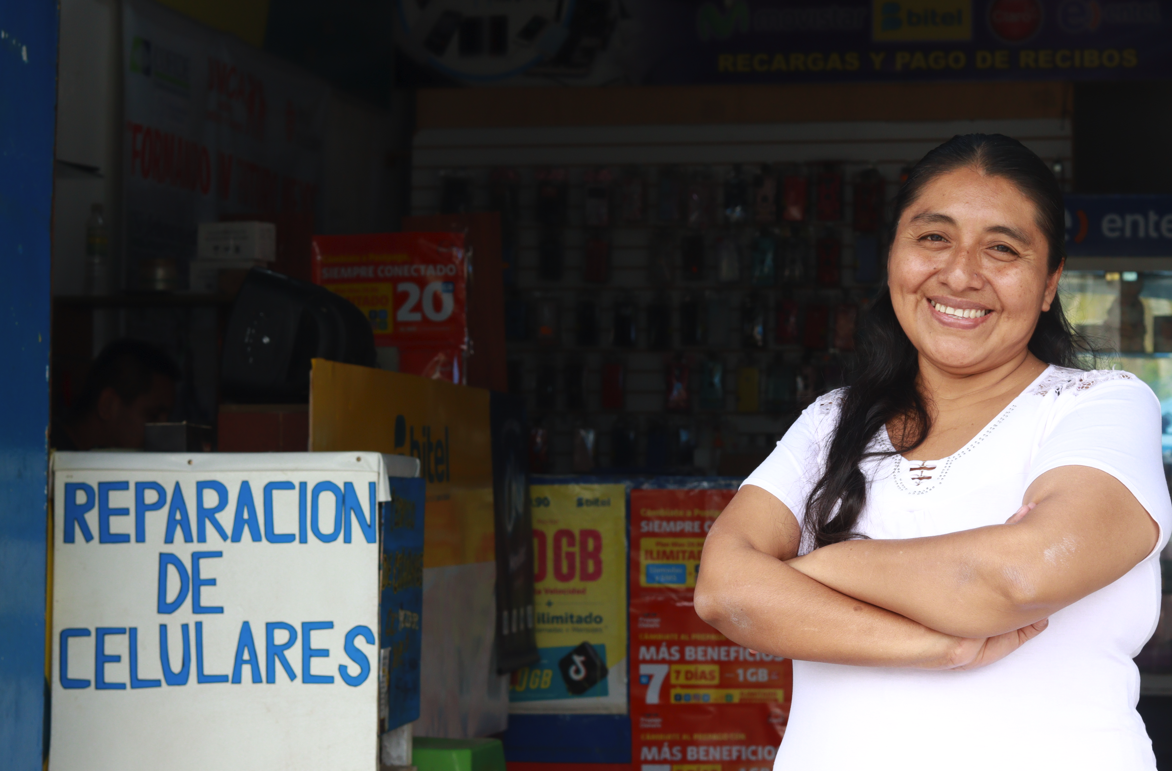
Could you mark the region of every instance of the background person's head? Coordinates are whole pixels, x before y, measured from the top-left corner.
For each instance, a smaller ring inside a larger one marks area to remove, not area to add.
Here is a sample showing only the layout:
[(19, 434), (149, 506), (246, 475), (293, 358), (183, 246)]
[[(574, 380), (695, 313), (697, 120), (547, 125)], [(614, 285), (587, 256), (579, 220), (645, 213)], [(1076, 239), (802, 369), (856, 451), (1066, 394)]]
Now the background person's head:
[(78, 398), (66, 417), (65, 428), (78, 448), (83, 450), (108, 448), (139, 449), (143, 447), (146, 423), (166, 422), (174, 406), (180, 370), (167, 354), (151, 344), (137, 340), (123, 339), (108, 344), (93, 363)]

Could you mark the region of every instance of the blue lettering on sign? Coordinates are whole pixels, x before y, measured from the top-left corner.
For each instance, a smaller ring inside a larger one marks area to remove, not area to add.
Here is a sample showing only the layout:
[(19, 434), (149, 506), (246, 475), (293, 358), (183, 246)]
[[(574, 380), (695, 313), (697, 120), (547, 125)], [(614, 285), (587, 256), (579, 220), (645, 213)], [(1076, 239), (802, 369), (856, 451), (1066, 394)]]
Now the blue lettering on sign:
[(344, 649), (346, 654), (354, 663), (358, 665), (359, 671), (357, 675), (351, 675), (348, 666), (344, 664), (339, 665), (339, 673), (343, 681), (349, 686), (356, 687), (362, 684), (368, 677), (370, 670), (369, 660), (365, 653), (356, 646), (356, 638), (360, 637), (371, 645), (376, 645), (376, 639), (372, 631), (363, 624), (350, 629), (346, 636)]
[(72, 678), (68, 676), (69, 662), (69, 640), (78, 637), (88, 637), (92, 635), (89, 629), (77, 628), (68, 628), (62, 630), (59, 637), (59, 680), (64, 689), (82, 689), (87, 688), (91, 685), (91, 680)]
[(646, 583), (650, 585), (657, 584), (668, 584), (681, 585), (686, 584), (687, 570), (685, 564), (648, 564), (646, 568)]
[(274, 518), (273, 495), (276, 491), (294, 490), (295, 486), (292, 482), (286, 481), (270, 482), (265, 485), (263, 495), (264, 501), (265, 539), (270, 543), (292, 543), (295, 538), (294, 534), (279, 534), (275, 532)]
[[(297, 675), (286, 657), (287, 650), (294, 645), (297, 639), (297, 631), (292, 625), (282, 622), (268, 622), (266, 626), (266, 683), (271, 684), (276, 684), (276, 664), (278, 660), (291, 682), (297, 681)], [(276, 643), (275, 638), (277, 630), (285, 631), (287, 635), (286, 641), (280, 644)]]
[(243, 665), (247, 664), (251, 671), (251, 681), (255, 684), (261, 683), (262, 679), (257, 651), (249, 622), (245, 621), (242, 625), (239, 633), (231, 683), (240, 685)]
[[(188, 571), (180, 558), (173, 554), (162, 552), (159, 556), (157, 610), (159, 614), (172, 614), (183, 604), (189, 592), (190, 584)], [(179, 588), (174, 599), (170, 601), (166, 599), (168, 594), (168, 568), (174, 568), (178, 574), (179, 582)]]
[[(76, 528), (80, 528), (85, 542), (92, 542), (92, 533), (85, 518), (86, 514), (94, 508), (96, 501), (95, 493), (92, 486), (82, 483), (66, 483), (65, 488), (63, 542), (68, 543), (75, 543)], [(81, 502), (77, 500), (78, 493), (82, 493), (85, 497)]]
[(303, 622), (301, 635), (302, 643), (302, 679), (305, 684), (331, 684), (335, 681), (333, 675), (315, 675), (311, 673), (311, 659), (318, 657), (328, 657), (329, 653), (328, 649), (316, 649), (312, 647), (311, 633), (316, 630), (322, 630), (333, 629), (334, 623), (328, 622)]
[(105, 678), (105, 667), (107, 663), (117, 663), (121, 661), (121, 655), (107, 654), (105, 648), (105, 638), (114, 635), (126, 635), (127, 628), (110, 628), (98, 627), (95, 631), (95, 668), (94, 681), (96, 690), (126, 690), (126, 684), (108, 682)]
[[(166, 503), (166, 495), (165, 488), (156, 482), (135, 482), (135, 543), (145, 543), (145, 514), (162, 509)], [(154, 492), (156, 497), (153, 502), (147, 503), (146, 496), (147, 491)]]
[[(343, 528), (343, 506), (344, 500), (342, 490), (334, 483), (327, 481), (322, 481), (315, 485), (312, 492), (311, 525), (314, 536), (323, 543), (331, 543), (339, 537)], [(320, 496), (324, 493), (328, 493), (333, 497), (334, 505), (334, 521), (331, 531), (327, 534), (322, 532), (320, 527), (319, 512)]]
[(204, 559), (219, 558), (223, 556), (222, 550), (212, 552), (192, 552), (191, 580), (192, 610), (193, 614), (223, 614), (223, 606), (205, 606), (201, 604), (201, 587), (216, 585), (216, 578), (202, 578), (200, 560)]
[(131, 689), (161, 687), (161, 681), (158, 679), (139, 679), (138, 674), (138, 629), (135, 627), (129, 627), (129, 661), (130, 683)]
[(126, 508), (112, 507), (109, 502), (110, 491), (122, 491), (129, 490), (129, 481), (117, 481), (115, 482), (98, 482), (99, 535), (99, 543), (129, 543), (130, 539), (128, 534), (110, 532), (110, 518), (114, 516), (129, 516), (130, 510)]
[(189, 624), (181, 624), (182, 652), (182, 664), (180, 669), (177, 673), (171, 668), (168, 641), (167, 625), (160, 624), (160, 656), (164, 680), (168, 686), (182, 686), (187, 684), (189, 678), (191, 658), (189, 631)]
[(250, 484), (246, 480), (241, 484), (238, 495), (231, 538), (232, 543), (240, 543), (245, 528), (247, 528), (250, 538), (254, 543), (262, 540), (257, 510)]
[[(228, 492), (226, 487), (223, 483), (216, 481), (202, 481), (196, 483), (197, 529), (197, 539), (199, 543), (206, 543), (206, 524), (210, 522), (223, 541), (228, 541), (228, 535), (218, 520), (216, 516), (228, 506)], [(205, 494), (208, 490), (216, 493), (217, 501), (215, 505), (211, 507), (205, 506)]]
[(195, 639), (197, 670), (197, 683), (225, 683), (229, 681), (229, 675), (205, 674), (204, 667), (203, 624), (202, 620), (195, 622)]
[(169, 544), (173, 543), (176, 528), (181, 529), (185, 544), (193, 541), (190, 519), (187, 507), (179, 482), (176, 482), (173, 489), (170, 507), (168, 514), (164, 539), (165, 543)]

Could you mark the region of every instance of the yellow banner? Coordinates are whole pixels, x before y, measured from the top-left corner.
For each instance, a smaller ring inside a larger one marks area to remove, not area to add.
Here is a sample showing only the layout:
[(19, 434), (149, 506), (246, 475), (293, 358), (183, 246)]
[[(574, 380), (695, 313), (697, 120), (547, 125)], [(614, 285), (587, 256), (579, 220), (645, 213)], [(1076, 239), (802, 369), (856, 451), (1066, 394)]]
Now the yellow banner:
[(972, 0), (900, 0), (896, 3), (889, 0), (873, 0), (873, 41), (878, 42), (907, 42), (966, 41), (972, 38)]
[(419, 457), (423, 477), (427, 480), (424, 567), (431, 568), (487, 562), (495, 560), (489, 391), (415, 376), (314, 359), (310, 403), (310, 449), (316, 451), (364, 450)]

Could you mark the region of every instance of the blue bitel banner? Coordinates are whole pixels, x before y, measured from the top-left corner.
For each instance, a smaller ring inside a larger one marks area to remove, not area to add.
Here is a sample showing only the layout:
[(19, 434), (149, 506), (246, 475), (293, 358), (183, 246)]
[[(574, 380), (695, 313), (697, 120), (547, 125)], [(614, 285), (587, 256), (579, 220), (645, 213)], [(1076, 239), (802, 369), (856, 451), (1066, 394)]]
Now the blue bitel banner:
[(465, 82), (479, 84), (554, 78), (564, 84), (595, 85), (621, 79), (630, 83), (662, 84), (887, 81), (1107, 80), (1167, 77), (1172, 67), (1172, 1), (1159, 0), (838, 0), (832, 4), (801, 0), (601, 0), (558, 3), (556, 12), (538, 0), (516, 0), (505, 10), (486, 11), (474, 0), (397, 0), (396, 35), (404, 54)]
[(418, 720), (420, 713), (420, 658), (422, 650), (423, 561), (425, 496), (425, 479), (390, 477), (391, 501), (382, 504), (382, 558), (380, 588), (380, 663), (386, 678), (386, 686), (380, 694), (380, 714), (385, 716), (384, 732)]

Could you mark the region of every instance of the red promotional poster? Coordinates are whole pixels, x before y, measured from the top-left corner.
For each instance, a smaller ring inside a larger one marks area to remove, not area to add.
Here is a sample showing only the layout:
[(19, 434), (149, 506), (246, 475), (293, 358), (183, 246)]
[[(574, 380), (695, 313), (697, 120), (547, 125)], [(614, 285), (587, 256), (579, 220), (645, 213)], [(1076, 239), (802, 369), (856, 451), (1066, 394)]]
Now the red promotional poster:
[(633, 762), (635, 771), (770, 771), (788, 718), (792, 686), (792, 662), (752, 651), (736, 644), (699, 619), (693, 608), (693, 594), (705, 534), (736, 491), (727, 489), (635, 489), (630, 496), (630, 629), (631, 651), (630, 696)]
[(467, 346), (466, 296), (466, 265), (463, 233), (389, 233), (356, 235), (318, 236), (313, 237), (313, 281), (350, 300), (366, 315), (374, 330), (376, 345), (399, 348), (399, 371), (458, 383), (463, 382), (463, 356)]

